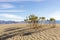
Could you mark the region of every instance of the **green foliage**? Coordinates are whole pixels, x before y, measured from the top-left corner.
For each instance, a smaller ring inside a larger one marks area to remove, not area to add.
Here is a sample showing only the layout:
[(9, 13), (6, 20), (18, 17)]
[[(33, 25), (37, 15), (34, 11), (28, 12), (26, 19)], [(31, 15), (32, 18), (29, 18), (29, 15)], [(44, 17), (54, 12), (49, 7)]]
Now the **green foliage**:
[(34, 15), (30, 15), (29, 18), (29, 20), (34, 21), (38, 21), (38, 17)]
[(54, 18), (50, 18), (50, 21), (55, 21), (55, 19)]
[[(40, 25), (41, 27), (43, 23), (45, 26), (44, 22), (45, 24), (46, 18), (44, 17), (39, 17), (35, 15), (30, 15), (27, 17), (26, 18), (24, 21), (32, 24), (33, 26), (33, 27), (37, 25), (39, 21), (41, 24)], [(47, 20), (49, 23), (50, 24), (52, 24), (54, 28), (55, 24), (55, 19), (53, 18), (51, 18)]]

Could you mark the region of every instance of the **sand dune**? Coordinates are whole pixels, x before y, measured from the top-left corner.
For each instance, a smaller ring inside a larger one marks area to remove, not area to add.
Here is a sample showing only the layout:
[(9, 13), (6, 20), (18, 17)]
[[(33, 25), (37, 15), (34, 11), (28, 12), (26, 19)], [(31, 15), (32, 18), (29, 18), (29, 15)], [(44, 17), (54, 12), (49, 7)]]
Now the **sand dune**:
[(60, 24), (57, 24), (55, 28), (51, 28), (47, 27), (43, 28), (42, 26), (42, 28), (34, 29), (29, 29), (29, 27), (26, 27), (26, 24), (0, 24), (0, 40), (60, 40), (60, 26), (59, 28)]

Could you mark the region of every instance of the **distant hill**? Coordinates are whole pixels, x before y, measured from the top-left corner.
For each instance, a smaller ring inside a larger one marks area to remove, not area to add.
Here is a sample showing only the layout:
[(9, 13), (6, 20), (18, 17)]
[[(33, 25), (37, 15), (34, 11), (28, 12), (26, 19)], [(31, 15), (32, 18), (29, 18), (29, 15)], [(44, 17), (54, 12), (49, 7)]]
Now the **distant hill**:
[(56, 24), (60, 24), (60, 20), (56, 20)]
[[(0, 24), (7, 24), (18, 23), (27, 23), (23, 21), (17, 21), (19, 22), (15, 21), (10, 21), (0, 20)], [(60, 20), (56, 20), (56, 23), (59, 24), (60, 24)], [(47, 21), (46, 22), (47, 24)], [(40, 22), (39, 21), (39, 23), (40, 23)]]
[(8, 21), (0, 20), (0, 24), (10, 24), (14, 23), (18, 23), (20, 22), (12, 21)]

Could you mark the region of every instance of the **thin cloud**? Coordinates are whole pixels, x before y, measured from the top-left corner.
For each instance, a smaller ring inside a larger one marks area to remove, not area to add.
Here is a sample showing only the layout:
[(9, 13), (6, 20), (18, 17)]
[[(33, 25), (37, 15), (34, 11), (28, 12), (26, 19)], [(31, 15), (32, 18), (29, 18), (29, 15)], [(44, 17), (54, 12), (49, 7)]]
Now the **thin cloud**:
[(43, 0), (0, 0), (0, 2), (14, 2), (25, 1), (45, 1)]
[(16, 7), (11, 4), (7, 3), (2, 3), (4, 4), (0, 4), (0, 9), (5, 9), (10, 8), (14, 8)]
[[(12, 14), (0, 14), (1, 19), (3, 20), (7, 20), (18, 21), (22, 21), (24, 18), (20, 16)], [(2, 19), (3, 18), (5, 19)]]
[(60, 20), (60, 11), (56, 11), (52, 13), (51, 12), (50, 17), (56, 18), (54, 19), (59, 20)]
[(0, 12), (25, 12), (25, 10), (0, 10)]

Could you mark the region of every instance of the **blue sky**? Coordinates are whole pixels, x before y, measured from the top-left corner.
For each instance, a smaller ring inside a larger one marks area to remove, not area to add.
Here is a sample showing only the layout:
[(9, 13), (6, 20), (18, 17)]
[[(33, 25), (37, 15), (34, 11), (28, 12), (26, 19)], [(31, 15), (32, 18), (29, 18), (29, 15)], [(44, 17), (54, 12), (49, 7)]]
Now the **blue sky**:
[(8, 20), (17, 21), (21, 21), (25, 19), (25, 17), (31, 15), (29, 14), (34, 14), (40, 17), (44, 16), (44, 17), (48, 18), (52, 17), (56, 19), (56, 20), (60, 20), (60, 0), (0, 0), (0, 20)]

